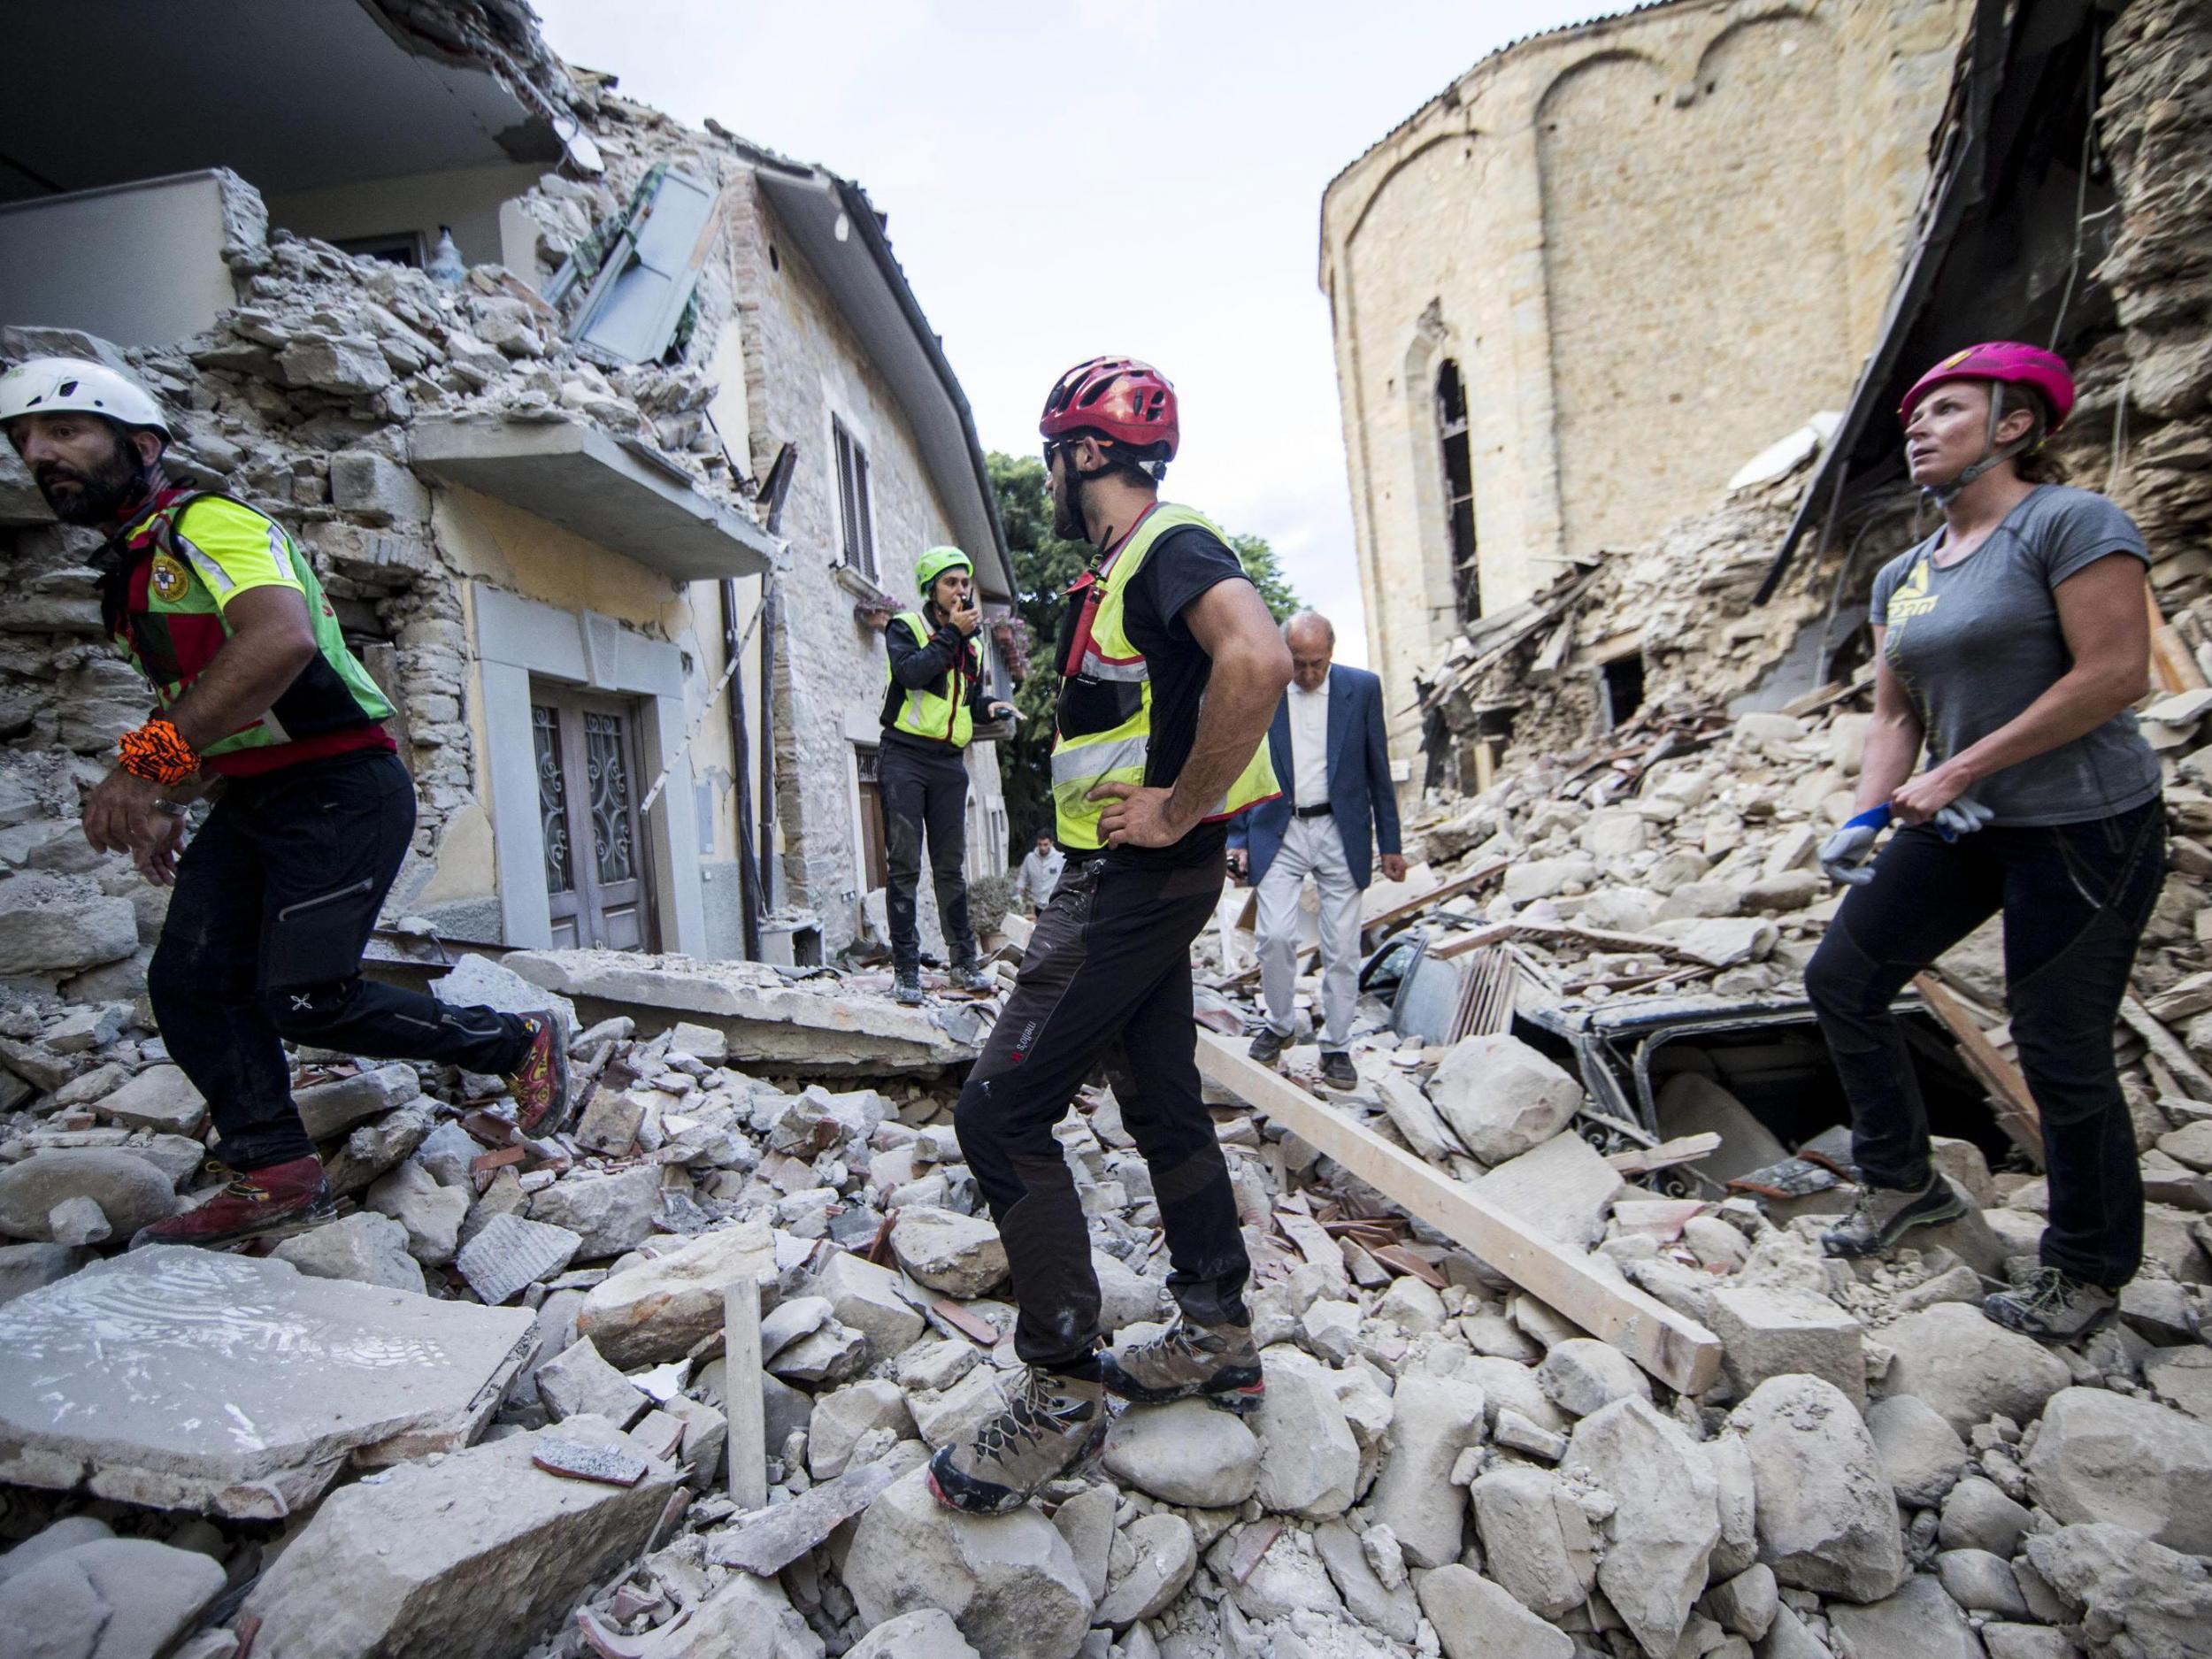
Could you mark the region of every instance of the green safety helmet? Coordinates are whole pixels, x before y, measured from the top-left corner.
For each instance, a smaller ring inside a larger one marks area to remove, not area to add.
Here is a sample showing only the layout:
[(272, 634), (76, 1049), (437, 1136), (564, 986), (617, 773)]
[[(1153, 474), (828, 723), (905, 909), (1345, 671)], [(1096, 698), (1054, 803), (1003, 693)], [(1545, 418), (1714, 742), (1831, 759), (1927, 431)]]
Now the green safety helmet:
[(917, 570), (917, 580), (919, 592), (926, 597), (932, 594), (935, 582), (949, 571), (956, 569), (965, 570), (973, 577), (973, 564), (968, 556), (957, 547), (941, 546), (927, 549), (919, 560)]

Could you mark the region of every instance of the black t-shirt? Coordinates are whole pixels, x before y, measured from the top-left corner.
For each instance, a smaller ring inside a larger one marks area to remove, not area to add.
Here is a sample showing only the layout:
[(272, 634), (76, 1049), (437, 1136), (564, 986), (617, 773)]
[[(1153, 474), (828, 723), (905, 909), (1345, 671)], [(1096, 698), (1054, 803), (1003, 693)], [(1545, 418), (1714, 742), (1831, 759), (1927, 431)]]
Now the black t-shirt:
[[(1144, 658), (1153, 697), (1145, 783), (1148, 787), (1170, 787), (1176, 781), (1194, 746), (1201, 706), (1210, 673), (1211, 659), (1192, 635), (1181, 615), (1189, 604), (1224, 580), (1247, 580), (1235, 551), (1202, 526), (1186, 526), (1166, 533), (1151, 548), (1124, 595), (1124, 628)], [(1118, 848), (1110, 855), (1115, 862), (1140, 867), (1179, 867), (1204, 864), (1221, 856), (1226, 839), (1226, 822), (1199, 824), (1170, 848)]]

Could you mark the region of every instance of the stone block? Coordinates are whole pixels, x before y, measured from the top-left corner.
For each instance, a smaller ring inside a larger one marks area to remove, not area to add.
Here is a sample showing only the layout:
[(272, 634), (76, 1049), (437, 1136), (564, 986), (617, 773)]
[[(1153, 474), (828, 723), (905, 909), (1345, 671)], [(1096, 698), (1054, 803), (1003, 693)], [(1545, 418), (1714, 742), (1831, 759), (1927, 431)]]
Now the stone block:
[(1715, 1289), (1709, 1297), (1709, 1325), (1724, 1343), (1724, 1371), (1740, 1398), (1770, 1379), (1796, 1372), (1820, 1378), (1838, 1388), (1857, 1407), (1863, 1406), (1865, 1393), (1862, 1327), (1857, 1320), (1822, 1296), (1763, 1286), (1729, 1285)]
[(412, 1463), (333, 1494), (255, 1586), (243, 1609), (261, 1621), (255, 1650), (275, 1659), (351, 1659), (372, 1654), (410, 1659), (504, 1659), (551, 1635), (587, 1593), (641, 1554), (680, 1477), (673, 1464), (649, 1457), (646, 1475), (631, 1487), (564, 1478), (538, 1468), (531, 1459), (547, 1436), (638, 1455), (640, 1448), (603, 1420), (578, 1417), (553, 1430), (511, 1436), (431, 1463)]
[(411, 471), (375, 450), (350, 449), (335, 452), (329, 458), (329, 480), (333, 505), (372, 525), (419, 524), (430, 518), (431, 499), (429, 491)]
[(428, 1294), (421, 1266), (409, 1252), (408, 1230), (400, 1223), (377, 1212), (357, 1211), (276, 1244), (271, 1256), (288, 1262), (309, 1277), (346, 1279), (421, 1294)]
[(703, 1233), (667, 1254), (626, 1269), (591, 1287), (579, 1318), (579, 1333), (593, 1340), (613, 1363), (626, 1368), (681, 1357), (695, 1342), (722, 1328), (724, 1294), (732, 1286), (749, 1277), (761, 1283), (764, 1305), (773, 1308), (776, 1294), (774, 1241), (766, 1225), (755, 1220)]
[(531, 1315), (436, 1300), (342, 1280), (307, 1279), (288, 1262), (158, 1246), (106, 1260), (0, 1308), (0, 1480), (92, 1494), (151, 1507), (195, 1509), (235, 1518), (281, 1518), (319, 1495), (349, 1455), (370, 1463), (465, 1446), (482, 1427), (529, 1348)]
[(572, 1231), (508, 1213), (492, 1216), (477, 1233), (460, 1248), (455, 1262), (458, 1271), (483, 1303), (495, 1306), (506, 1302), (530, 1285), (558, 1275), (576, 1256), (582, 1239)]
[(294, 1099), (311, 1139), (320, 1141), (334, 1138), (357, 1124), (408, 1103), (421, 1095), (420, 1080), (411, 1065), (396, 1062), (294, 1091)]

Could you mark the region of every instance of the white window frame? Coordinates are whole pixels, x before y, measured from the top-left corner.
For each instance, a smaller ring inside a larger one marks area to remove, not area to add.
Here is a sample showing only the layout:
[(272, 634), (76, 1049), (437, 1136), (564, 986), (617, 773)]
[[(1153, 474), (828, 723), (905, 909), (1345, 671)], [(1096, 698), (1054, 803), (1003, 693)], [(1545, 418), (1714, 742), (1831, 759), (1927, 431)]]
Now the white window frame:
[[(875, 511), (872, 495), (873, 469), (866, 440), (854, 424), (833, 409), (830, 414), (833, 501), (840, 562), (873, 583), (880, 583), (880, 562), (875, 535)], [(857, 480), (852, 477), (848, 455), (857, 463)]]

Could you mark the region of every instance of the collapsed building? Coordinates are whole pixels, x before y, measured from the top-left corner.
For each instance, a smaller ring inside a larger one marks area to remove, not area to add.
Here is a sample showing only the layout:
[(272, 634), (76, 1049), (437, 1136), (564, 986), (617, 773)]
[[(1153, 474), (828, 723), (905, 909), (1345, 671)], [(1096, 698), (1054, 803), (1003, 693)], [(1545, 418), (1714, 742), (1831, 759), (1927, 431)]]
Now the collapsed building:
[[(1819, 654), (1786, 708), (1732, 710), (1828, 612), (1854, 504), (1782, 575), (1779, 611), (1755, 610), (1824, 438), (1813, 434), (1713, 515), (1590, 566), (1432, 666), (1432, 710), (1461, 746), (1409, 825), (1409, 882), (1370, 889), (1356, 1089), (1317, 1099), (1309, 1042), (1272, 1072), (1241, 1053), (1251, 985), (1234, 923), (1200, 947), (1199, 1057), (1244, 1225), (1268, 1393), (1246, 1420), (1194, 1402), (1119, 1411), (1102, 1455), (1013, 1516), (977, 1520), (937, 1507), (918, 1464), (1002, 1408), (1014, 1379), (1008, 1262), (952, 1132), (952, 1106), (997, 999), (897, 1008), (875, 974), (581, 948), (549, 935), (407, 934), (383, 971), (429, 979), (454, 1002), (535, 1010), (560, 998), (586, 1103), (560, 1134), (519, 1138), (497, 1079), (303, 1051), (296, 1095), (350, 1213), (261, 1257), (119, 1247), (210, 1187), (207, 1109), (169, 1063), (132, 973), (147, 890), (60, 833), (104, 672), (58, 532), (22, 530), (39, 572), (10, 591), (12, 745), (0, 948), (0, 1628), (33, 1655), (604, 1659), (2154, 1659), (2205, 1654), (2212, 1619), (2212, 1292), (2211, 792), (2197, 762), (2212, 696), (2172, 690), (2150, 712), (2173, 769), (2174, 858), (2119, 1044), (2147, 1188), (2149, 1262), (2109, 1328), (2052, 1350), (1987, 1323), (1975, 1303), (2037, 1240), (2047, 1195), (2021, 1131), (1990, 936), (1947, 957), (1914, 1018), (1945, 1168), (1970, 1211), (1878, 1263), (1826, 1260), (1814, 1235), (1853, 1195), (1832, 1094), (1794, 991), (1830, 904), (1810, 855), (1856, 767), (1866, 718), (1848, 649)], [(394, 531), (336, 504), (342, 466), (296, 468), (302, 434), (349, 431), (362, 399), (268, 380), (249, 349), (309, 364), (367, 293), (453, 363), (518, 294), (486, 269), (457, 294), (272, 233), (265, 279), (299, 268), (318, 307), (284, 342), (210, 334), (227, 369), (159, 345), (124, 349), (191, 413), (188, 453), (211, 468), (227, 396), (285, 414), (231, 470), (284, 463), (303, 524), (351, 547)], [(1087, 1215), (1108, 1324), (1134, 1336), (1171, 1312), (1158, 1201), (1111, 1087), (1090, 1087), (1057, 1131)], [(2103, 34), (2106, 97), (2170, 203), (2201, 177), (2209, 44), (2184, 0), (2132, 0)], [(538, 411), (576, 382), (639, 400), (656, 375), (600, 365), (533, 309), (543, 354), (516, 353), (457, 404)], [(376, 586), (318, 542), (349, 607), (481, 641), (477, 581)], [(386, 7), (532, 86), (557, 67), (514, 40), (515, 11)], [(1647, 628), (1647, 695), (1608, 719), (1581, 651), (1618, 603)], [(704, 449), (672, 455), (697, 492), (782, 535), (772, 471), (749, 492)], [(2040, 4), (2001, 13), (1978, 45), (2009, 67), (2076, 40)], [(445, 562), (499, 495), (434, 479), (423, 542)], [(576, 128), (614, 170), (638, 127), (723, 155), (612, 96)], [(2168, 232), (2157, 333), (2185, 343), (2193, 242)], [(463, 794), (470, 721), (449, 716), (448, 741), (414, 745), (419, 782)], [(1509, 733), (1452, 724), (1490, 697), (1519, 711)], [(552, 533), (505, 521), (504, 557), (526, 562)], [(2193, 600), (2185, 565), (2159, 589), (2181, 629)], [(2202, 396), (2162, 416), (2180, 455)], [(1009, 978), (1023, 928), (1006, 920), (995, 961)], [(614, 633), (613, 660), (653, 641), (644, 625)]]
[[(314, 4), (216, 22), (143, 4), (101, 27), (64, 12), (39, 20), (23, 50), (52, 71), (11, 104), (0, 179), (0, 311), (10, 359), (41, 351), (111, 356), (143, 376), (182, 421), (173, 470), (276, 512), (316, 558), (349, 638), (399, 710), (400, 752), (417, 779), (422, 823), (391, 910), (457, 941), (518, 947), (557, 943), (810, 962), (852, 944), (885, 878), (874, 710), (855, 690), (883, 682), (882, 625), (910, 602), (915, 561), (933, 543), (969, 549), (987, 607), (987, 671), (1002, 690), (1022, 671), (1002, 531), (964, 395), (860, 188), (722, 133), (689, 131), (550, 56), (523, 6), (466, 4)], [(5, 541), (0, 697), (12, 795), (68, 818), (76, 774), (135, 717), (141, 693), (100, 639), (82, 533), (56, 526), (11, 456), (0, 500)], [(1008, 836), (994, 744), (971, 749), (971, 873), (1002, 871)], [(139, 120), (85, 132), (72, 88), (118, 77), (142, 87)], [(262, 88), (252, 112), (204, 91), (242, 74)], [(466, 270), (430, 274), (445, 234)], [(16, 807), (11, 833), (28, 856), (30, 806)]]

